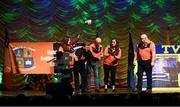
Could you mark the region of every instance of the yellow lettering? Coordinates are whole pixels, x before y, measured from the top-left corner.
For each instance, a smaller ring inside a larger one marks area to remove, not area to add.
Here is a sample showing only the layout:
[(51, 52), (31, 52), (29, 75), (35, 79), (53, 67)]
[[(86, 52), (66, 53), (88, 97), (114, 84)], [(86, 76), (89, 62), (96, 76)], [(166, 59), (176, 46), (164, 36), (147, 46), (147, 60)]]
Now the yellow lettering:
[(172, 48), (175, 54), (176, 53), (177, 53), (180, 47), (180, 46), (176, 46), (178, 47), (176, 49), (175, 46), (172, 46)]
[(168, 53), (168, 48), (172, 46), (170, 46), (162, 45), (162, 48), (164, 48), (164, 54), (168, 54), (169, 52)]

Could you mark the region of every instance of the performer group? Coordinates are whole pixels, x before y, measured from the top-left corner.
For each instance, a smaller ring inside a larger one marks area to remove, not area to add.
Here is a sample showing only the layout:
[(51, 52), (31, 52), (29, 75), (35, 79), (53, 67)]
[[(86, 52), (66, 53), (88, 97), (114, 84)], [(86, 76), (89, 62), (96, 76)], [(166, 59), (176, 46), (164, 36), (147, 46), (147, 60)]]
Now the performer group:
[[(122, 54), (122, 52), (117, 39), (113, 38), (108, 45), (103, 48), (102, 44), (102, 40), (100, 37), (96, 37), (94, 41), (91, 43), (83, 43), (78, 46), (80, 46), (79, 48), (74, 50), (74, 46), (77, 46), (80, 39), (80, 35), (77, 36), (77, 37), (71, 40), (71, 38), (67, 37), (64, 38), (60, 44), (57, 52), (59, 55), (58, 54), (58, 59), (65, 58), (67, 58), (62, 55), (68, 54), (70, 57), (70, 61), (69, 59), (68, 63), (65, 61), (58, 62), (57, 67), (57, 73), (61, 73), (62, 79), (66, 79), (69, 83), (73, 83), (71, 82), (74, 81), (74, 93), (78, 94), (78, 93), (82, 92), (83, 93), (90, 93), (91, 91), (91, 73), (93, 73), (94, 79), (94, 83), (95, 87), (93, 88), (96, 93), (100, 93), (100, 77), (99, 79), (100, 69), (99, 64), (101, 60), (103, 60), (104, 82), (103, 87), (104, 85), (104, 92), (107, 92), (109, 87), (111, 87), (112, 92), (116, 92), (116, 77), (117, 67), (119, 63), (119, 59), (121, 58)], [(136, 88), (138, 93), (141, 93), (142, 89), (142, 80), (143, 72), (145, 72), (147, 76), (147, 92), (150, 93), (152, 92), (152, 67), (154, 66), (155, 52), (155, 44), (151, 41), (149, 39), (147, 35), (146, 34), (142, 34), (141, 36), (140, 34), (140, 42), (136, 47), (134, 51), (135, 55), (133, 64), (136, 65), (137, 62), (138, 64), (138, 70), (137, 75), (138, 79)]]

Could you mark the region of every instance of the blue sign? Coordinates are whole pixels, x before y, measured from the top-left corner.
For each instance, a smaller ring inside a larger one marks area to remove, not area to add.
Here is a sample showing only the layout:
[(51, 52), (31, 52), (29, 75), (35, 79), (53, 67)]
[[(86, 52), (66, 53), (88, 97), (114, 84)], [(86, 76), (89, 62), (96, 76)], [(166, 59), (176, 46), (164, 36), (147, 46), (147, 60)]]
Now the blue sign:
[(180, 54), (180, 45), (167, 45), (157, 44), (156, 47), (156, 54)]

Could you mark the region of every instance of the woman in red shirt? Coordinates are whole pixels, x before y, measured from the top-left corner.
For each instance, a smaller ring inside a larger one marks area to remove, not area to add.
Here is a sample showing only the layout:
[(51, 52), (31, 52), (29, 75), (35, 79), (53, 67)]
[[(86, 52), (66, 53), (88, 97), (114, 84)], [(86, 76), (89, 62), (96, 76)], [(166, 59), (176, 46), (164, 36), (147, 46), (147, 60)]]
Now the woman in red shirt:
[(104, 57), (105, 55), (104, 62), (104, 75), (105, 91), (107, 91), (108, 84), (109, 74), (110, 72), (111, 74), (112, 90), (113, 91), (115, 91), (115, 81), (116, 71), (118, 63), (118, 59), (122, 58), (121, 57), (121, 49), (119, 47), (118, 41), (116, 39), (112, 39), (111, 42), (111, 43), (109, 46), (108, 44), (104, 51)]

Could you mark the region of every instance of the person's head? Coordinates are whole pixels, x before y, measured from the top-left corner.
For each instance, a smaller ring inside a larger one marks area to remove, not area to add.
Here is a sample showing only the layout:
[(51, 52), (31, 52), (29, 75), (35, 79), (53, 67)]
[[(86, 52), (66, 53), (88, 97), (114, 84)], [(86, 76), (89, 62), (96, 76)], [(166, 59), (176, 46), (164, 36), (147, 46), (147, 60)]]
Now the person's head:
[(100, 45), (102, 42), (101, 38), (99, 37), (98, 36), (95, 40), (95, 44), (98, 45)]
[(70, 41), (71, 41), (69, 37), (65, 37), (62, 41), (64, 44), (69, 45), (70, 45)]
[(142, 43), (148, 43), (149, 41), (148, 36), (146, 34), (142, 34), (140, 37)]
[(89, 51), (89, 46), (87, 45), (84, 47), (83, 47), (86, 52)]
[(88, 51), (89, 49), (89, 45), (86, 44), (88, 43), (82, 43), (81, 45), (83, 49), (83, 50)]
[(83, 48), (87, 53), (90, 49), (91, 42), (86, 42), (84, 47)]
[(111, 47), (118, 47), (119, 42), (115, 39), (111, 39), (111, 45), (110, 43)]

